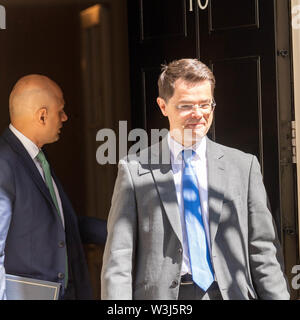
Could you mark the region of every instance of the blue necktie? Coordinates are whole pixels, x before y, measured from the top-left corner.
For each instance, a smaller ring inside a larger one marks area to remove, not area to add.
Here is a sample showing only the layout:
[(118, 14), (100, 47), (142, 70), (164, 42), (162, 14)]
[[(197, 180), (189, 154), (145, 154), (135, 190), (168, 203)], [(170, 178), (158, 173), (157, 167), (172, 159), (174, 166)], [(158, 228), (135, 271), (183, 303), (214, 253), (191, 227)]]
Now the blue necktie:
[(187, 234), (191, 268), (193, 280), (202, 290), (207, 291), (214, 280), (213, 271), (210, 258), (210, 254), (205, 232), (202, 216), (199, 193), (196, 176), (193, 168), (191, 164), (191, 160), (195, 152), (192, 150), (183, 150), (182, 153), (185, 165), (183, 170), (182, 181), (182, 191), (184, 203), (184, 212)]

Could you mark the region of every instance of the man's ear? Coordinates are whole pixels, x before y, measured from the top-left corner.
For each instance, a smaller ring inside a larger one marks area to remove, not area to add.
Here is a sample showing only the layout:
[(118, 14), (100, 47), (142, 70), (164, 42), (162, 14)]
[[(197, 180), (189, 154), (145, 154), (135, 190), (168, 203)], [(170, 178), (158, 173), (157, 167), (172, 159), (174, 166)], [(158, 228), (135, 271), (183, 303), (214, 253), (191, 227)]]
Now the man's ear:
[(159, 97), (157, 99), (157, 103), (161, 111), (164, 116), (168, 116), (166, 108), (166, 104), (165, 100)]
[(38, 121), (41, 125), (45, 125), (47, 118), (47, 114), (48, 116), (47, 108), (45, 107), (43, 107), (39, 109), (36, 114), (36, 117)]

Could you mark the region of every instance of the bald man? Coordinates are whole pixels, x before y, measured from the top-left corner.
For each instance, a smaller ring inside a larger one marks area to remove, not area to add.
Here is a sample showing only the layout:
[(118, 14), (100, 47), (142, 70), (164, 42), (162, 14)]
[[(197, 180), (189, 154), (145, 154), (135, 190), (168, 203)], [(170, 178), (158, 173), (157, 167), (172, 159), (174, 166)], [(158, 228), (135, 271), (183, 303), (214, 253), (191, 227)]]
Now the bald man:
[(61, 283), (60, 299), (92, 299), (92, 293), (76, 216), (68, 199), (63, 189), (48, 163), (42, 149), (44, 145), (58, 141), (62, 125), (68, 118), (64, 110), (64, 100), (62, 91), (56, 83), (47, 77), (39, 75), (29, 75), (20, 79), (15, 85), (10, 95), (9, 103), (11, 123), (0, 138), (0, 299), (6, 299), (5, 274), (10, 274)]

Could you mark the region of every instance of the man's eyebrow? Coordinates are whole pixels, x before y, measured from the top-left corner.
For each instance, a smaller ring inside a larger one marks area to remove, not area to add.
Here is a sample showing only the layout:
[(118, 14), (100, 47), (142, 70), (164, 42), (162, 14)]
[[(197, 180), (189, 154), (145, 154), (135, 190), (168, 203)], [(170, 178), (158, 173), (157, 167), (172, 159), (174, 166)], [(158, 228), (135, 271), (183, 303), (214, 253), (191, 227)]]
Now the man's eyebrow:
[[(180, 104), (197, 104), (197, 103), (196, 101), (188, 100), (184, 100), (177, 102)], [(208, 102), (211, 102), (211, 99), (204, 99), (206, 100), (202, 100), (201, 99), (200, 104)]]

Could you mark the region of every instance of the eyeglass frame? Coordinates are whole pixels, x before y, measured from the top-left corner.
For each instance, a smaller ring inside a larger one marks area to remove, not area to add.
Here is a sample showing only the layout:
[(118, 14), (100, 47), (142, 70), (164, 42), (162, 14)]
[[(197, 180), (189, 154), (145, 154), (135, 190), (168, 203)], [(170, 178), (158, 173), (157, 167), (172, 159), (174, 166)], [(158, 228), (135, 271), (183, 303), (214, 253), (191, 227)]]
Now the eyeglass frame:
[[(211, 99), (213, 100), (209, 103), (204, 103), (199, 105), (199, 104), (190, 105), (186, 104), (182, 105), (177, 105), (175, 108), (180, 111), (186, 111), (190, 112), (194, 111), (195, 107), (197, 109), (199, 109), (203, 112), (204, 111), (203, 106), (206, 105), (210, 105), (211, 109), (208, 113), (212, 113), (215, 109), (216, 105), (216, 103), (214, 99)], [(184, 106), (188, 106), (192, 107), (190, 109), (186, 109), (182, 108)]]

